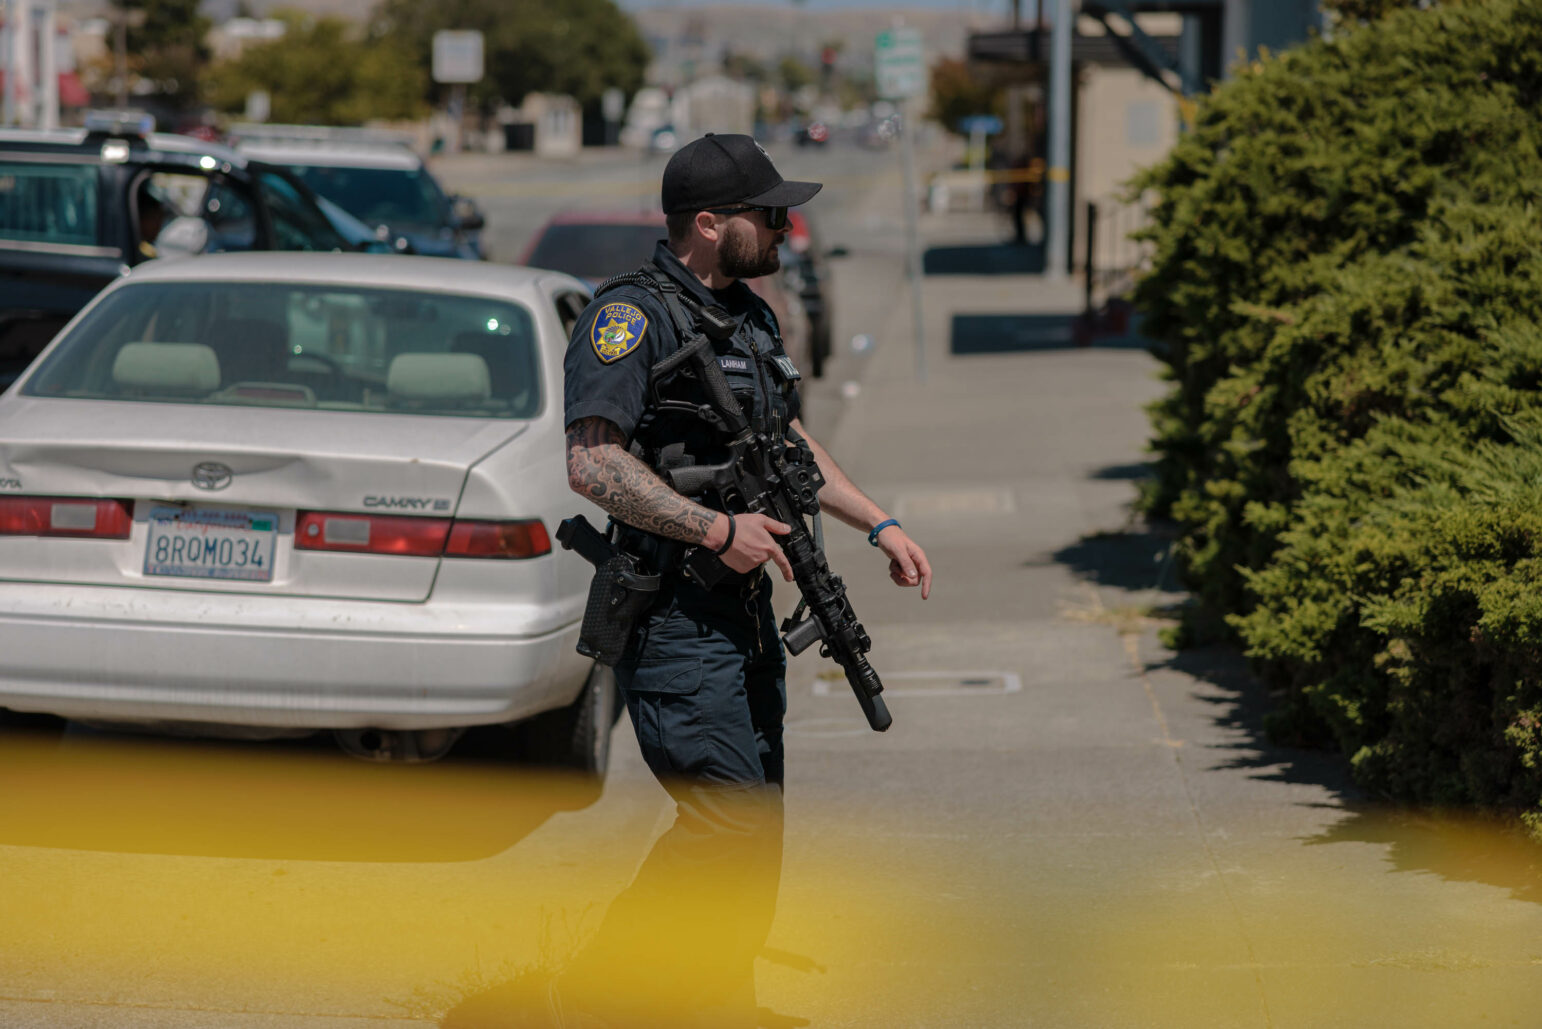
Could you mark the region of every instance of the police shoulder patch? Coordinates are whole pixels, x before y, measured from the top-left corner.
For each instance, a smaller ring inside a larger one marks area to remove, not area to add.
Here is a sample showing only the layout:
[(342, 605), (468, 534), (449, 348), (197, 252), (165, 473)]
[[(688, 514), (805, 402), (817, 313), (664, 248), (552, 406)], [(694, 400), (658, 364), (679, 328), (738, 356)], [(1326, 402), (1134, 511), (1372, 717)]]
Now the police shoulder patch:
[(639, 308), (627, 303), (609, 303), (600, 308), (594, 319), (591, 330), (591, 341), (597, 355), (601, 361), (608, 364), (617, 361), (635, 350), (640, 345), (647, 328), (647, 318)]

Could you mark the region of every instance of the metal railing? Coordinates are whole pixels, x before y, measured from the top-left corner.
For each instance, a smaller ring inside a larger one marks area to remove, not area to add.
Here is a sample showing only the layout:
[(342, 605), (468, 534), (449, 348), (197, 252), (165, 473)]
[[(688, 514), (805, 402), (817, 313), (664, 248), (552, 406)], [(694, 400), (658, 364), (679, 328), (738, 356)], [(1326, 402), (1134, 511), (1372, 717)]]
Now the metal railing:
[(1149, 264), (1152, 246), (1149, 242), (1133, 239), (1132, 235), (1151, 223), (1150, 204), (1145, 197), (1133, 202), (1114, 197), (1086, 203), (1086, 241), (1084, 267), (1085, 306), (1087, 318), (1092, 318), (1112, 300), (1120, 299), (1131, 291), (1138, 276)]

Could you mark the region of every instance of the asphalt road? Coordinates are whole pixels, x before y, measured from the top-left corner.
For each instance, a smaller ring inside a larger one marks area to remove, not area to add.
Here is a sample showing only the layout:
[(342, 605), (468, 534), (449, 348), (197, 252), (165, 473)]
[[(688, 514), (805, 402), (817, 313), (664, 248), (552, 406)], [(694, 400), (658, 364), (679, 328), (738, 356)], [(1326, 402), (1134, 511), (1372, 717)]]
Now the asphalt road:
[[(1265, 704), (1227, 651), (1170, 654), (1154, 636), (1172, 588), (1162, 535), (1130, 514), (1158, 364), (1139, 348), (1067, 346), (1076, 288), (1024, 275), (932, 275), (924, 285), (927, 382), (916, 381), (896, 162), (891, 154), (776, 152), (785, 175), (829, 181), (813, 212), (851, 256), (837, 263), (837, 344), (860, 332), (874, 341), (860, 356), (844, 346), (810, 400), (813, 429), (850, 473), (927, 548), (937, 573), (932, 600), (893, 586), (860, 534), (832, 527), (828, 551), (870, 633), (896, 724), (883, 736), (868, 731), (846, 687), (815, 654), (794, 659), (789, 674), (787, 833), (776, 918), (757, 976), (763, 1026), (1080, 1027), (1533, 1025), (1542, 983), (1542, 883), (1533, 852), (1490, 828), (1377, 809), (1349, 788), (1336, 757), (1275, 748), (1259, 728)], [(599, 796), (467, 753), (435, 766), (380, 768), (352, 763), (321, 748), (166, 744), (78, 736), (0, 746), (0, 1026), (419, 1026), (508, 981), (541, 981), (589, 939), (673, 815), (622, 721), (610, 776)], [(499, 255), (562, 205), (645, 196), (659, 161), (592, 159), (553, 167), (487, 158), (440, 169), (450, 182), (483, 198)], [(925, 218), (930, 245), (990, 247), (1006, 229), (987, 215)], [(956, 356), (952, 345), (976, 331), (1003, 352)], [(659, 924), (652, 958), (682, 943)], [(512, 1016), (497, 1025), (551, 1024)]]

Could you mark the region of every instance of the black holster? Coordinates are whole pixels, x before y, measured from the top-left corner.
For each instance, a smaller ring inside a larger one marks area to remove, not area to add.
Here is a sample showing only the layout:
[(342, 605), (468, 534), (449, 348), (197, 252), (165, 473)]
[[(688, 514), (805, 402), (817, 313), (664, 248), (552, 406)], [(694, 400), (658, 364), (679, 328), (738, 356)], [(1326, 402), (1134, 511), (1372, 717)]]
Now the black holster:
[(637, 560), (629, 554), (618, 552), (598, 565), (590, 587), (577, 650), (611, 667), (619, 661), (630, 639), (637, 619), (652, 603), (660, 588), (660, 576), (643, 574), (637, 570)]
[(652, 603), (660, 590), (661, 576), (642, 572), (639, 558), (620, 548), (591, 526), (581, 514), (564, 520), (558, 527), (557, 538), (563, 547), (575, 551), (596, 567), (596, 574), (591, 582), (577, 648), (580, 653), (610, 667), (619, 661), (629, 641), (637, 619)]

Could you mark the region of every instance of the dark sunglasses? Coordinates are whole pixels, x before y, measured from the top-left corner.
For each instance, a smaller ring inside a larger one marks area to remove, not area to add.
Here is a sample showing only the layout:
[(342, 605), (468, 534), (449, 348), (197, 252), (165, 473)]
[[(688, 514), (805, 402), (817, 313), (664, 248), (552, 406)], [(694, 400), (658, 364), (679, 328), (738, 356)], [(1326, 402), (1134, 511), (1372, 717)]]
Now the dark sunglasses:
[(789, 208), (784, 206), (773, 207), (761, 206), (737, 206), (733, 207), (712, 208), (706, 209), (709, 213), (724, 214), (744, 213), (758, 211), (765, 213), (765, 222), (768, 229), (772, 231), (779, 231), (786, 228), (789, 223), (788, 214)]

